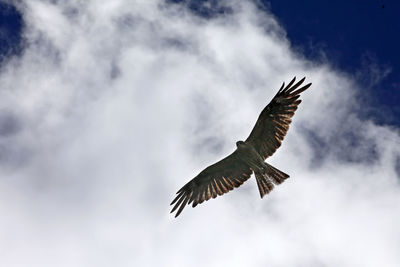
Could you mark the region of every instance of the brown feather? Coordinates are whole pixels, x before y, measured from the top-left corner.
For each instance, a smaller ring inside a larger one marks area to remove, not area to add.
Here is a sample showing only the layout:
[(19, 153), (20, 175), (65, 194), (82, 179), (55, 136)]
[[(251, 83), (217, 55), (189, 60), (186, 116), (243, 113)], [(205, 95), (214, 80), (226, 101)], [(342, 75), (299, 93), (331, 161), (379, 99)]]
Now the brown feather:
[(306, 78), (302, 79), (295, 84), (296, 78), (295, 76), (288, 84), (286, 87), (282, 85), (278, 92), (268, 105), (262, 111), (254, 127), (246, 141), (252, 145), (262, 157), (264, 160), (273, 154), (280, 146), (288, 130), (293, 117), (301, 101), (299, 98), (301, 93), (310, 87), (311, 83), (308, 84), (298, 89), (302, 85)]

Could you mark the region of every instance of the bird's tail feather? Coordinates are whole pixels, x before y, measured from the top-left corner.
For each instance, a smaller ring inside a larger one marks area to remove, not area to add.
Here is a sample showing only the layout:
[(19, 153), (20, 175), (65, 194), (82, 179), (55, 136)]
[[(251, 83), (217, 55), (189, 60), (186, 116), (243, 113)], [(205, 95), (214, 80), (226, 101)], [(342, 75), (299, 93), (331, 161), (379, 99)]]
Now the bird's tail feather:
[(273, 183), (277, 185), (281, 184), (285, 180), (290, 177), (289, 175), (268, 164), (269, 163), (265, 163), (266, 167), (265, 173), (273, 182)]
[(270, 181), (266, 175), (261, 173), (262, 172), (255, 172), (255, 176), (259, 190), (261, 198), (263, 198), (263, 196), (267, 194), (271, 191), (273, 190), (274, 186), (272, 182)]
[(265, 163), (265, 168), (261, 171), (263, 172), (255, 172), (255, 175), (260, 194), (261, 198), (273, 190), (274, 186), (274, 184), (278, 185), (288, 178), (289, 178), (289, 175), (279, 170), (272, 166), (267, 163)]

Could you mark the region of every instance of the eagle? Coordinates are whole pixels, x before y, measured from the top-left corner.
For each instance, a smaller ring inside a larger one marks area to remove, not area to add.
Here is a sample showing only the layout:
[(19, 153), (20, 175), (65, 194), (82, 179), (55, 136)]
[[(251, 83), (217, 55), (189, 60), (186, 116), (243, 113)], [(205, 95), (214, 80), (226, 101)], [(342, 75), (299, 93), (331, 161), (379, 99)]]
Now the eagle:
[(207, 167), (180, 189), (170, 205), (174, 205), (171, 211), (171, 213), (178, 209), (175, 217), (179, 216), (186, 205), (191, 205), (194, 207), (210, 199), (224, 194), (243, 184), (254, 173), (261, 198), (273, 190), (274, 185), (279, 185), (287, 179), (289, 175), (272, 166), (264, 161), (274, 153), (280, 146), (289, 128), (291, 119), (301, 102), (299, 98), (301, 93), (310, 87), (311, 82), (301, 87), (305, 79), (305, 77), (296, 83), (296, 76), (285, 86), (284, 82), (272, 100), (262, 111), (258, 118), (254, 127), (246, 140), (236, 142), (236, 150), (225, 158)]

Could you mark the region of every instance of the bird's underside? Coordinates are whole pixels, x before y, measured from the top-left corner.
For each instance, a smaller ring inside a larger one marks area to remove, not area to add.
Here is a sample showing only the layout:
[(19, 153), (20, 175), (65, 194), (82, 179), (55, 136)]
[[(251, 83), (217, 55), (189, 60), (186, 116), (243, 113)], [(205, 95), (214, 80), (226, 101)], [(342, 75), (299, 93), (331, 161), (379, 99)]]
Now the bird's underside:
[(301, 93), (310, 87), (311, 83), (299, 88), (305, 78), (294, 84), (296, 77), (285, 87), (284, 82), (279, 90), (270, 103), (264, 108), (248, 138), (244, 141), (237, 141), (237, 148), (234, 152), (223, 159), (205, 169), (180, 189), (171, 204), (174, 205), (171, 213), (178, 209), (175, 217), (179, 216), (186, 205), (190, 204), (194, 207), (205, 201), (228, 192), (244, 183), (254, 172), (261, 198), (272, 190), (274, 186), (280, 184), (290, 176), (265, 162), (265, 159), (272, 155), (280, 146), (282, 141), (288, 130), (292, 117), (301, 101), (299, 98)]

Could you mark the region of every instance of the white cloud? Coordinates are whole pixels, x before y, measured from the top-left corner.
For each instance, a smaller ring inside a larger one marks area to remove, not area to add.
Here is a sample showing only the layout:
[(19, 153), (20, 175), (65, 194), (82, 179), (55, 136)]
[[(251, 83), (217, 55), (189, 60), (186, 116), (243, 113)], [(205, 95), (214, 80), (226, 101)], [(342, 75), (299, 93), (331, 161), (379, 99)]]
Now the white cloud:
[[(107, 4), (97, 1), (48, 1), (30, 0), (19, 6), (26, 20), (25, 38), (29, 44), (23, 55), (8, 62), (0, 74), (0, 137), (0, 249), (2, 266), (209, 266), (397, 266), (400, 262), (400, 229), (400, 201), (398, 177), (395, 170), (400, 151), (398, 130), (358, 119), (356, 112), (358, 88), (351, 76), (334, 70), (330, 66), (310, 62), (293, 52), (283, 30), (271, 15), (259, 12), (249, 3), (234, 4), (234, 14), (219, 16), (211, 20), (202, 20), (181, 7), (156, 1), (111, 1)], [(283, 145), (269, 161), (292, 177), (261, 201), (253, 177), (239, 189), (193, 209), (188, 206), (177, 220), (169, 214), (169, 204), (178, 189), (205, 167), (233, 150), (235, 141), (246, 139), (258, 115), (284, 81), (289, 81), (293, 75), (304, 76), (314, 84), (302, 97), (303, 101)]]

